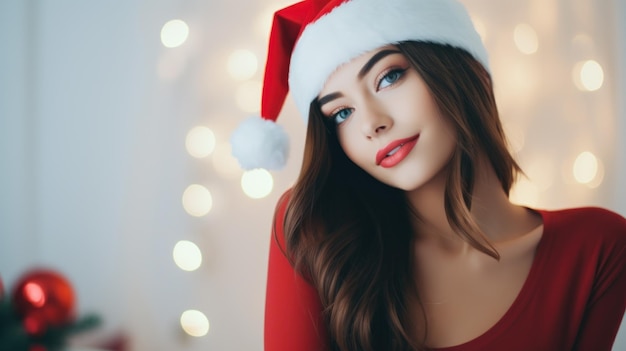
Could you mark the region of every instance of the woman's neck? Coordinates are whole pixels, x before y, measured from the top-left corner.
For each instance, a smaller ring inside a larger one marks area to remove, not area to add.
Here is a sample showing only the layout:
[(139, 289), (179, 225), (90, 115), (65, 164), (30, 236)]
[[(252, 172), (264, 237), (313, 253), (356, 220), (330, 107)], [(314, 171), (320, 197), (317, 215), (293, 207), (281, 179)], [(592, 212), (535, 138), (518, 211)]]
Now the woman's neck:
[[(470, 213), (473, 219), (489, 241), (494, 244), (512, 239), (530, 231), (540, 224), (540, 219), (525, 208), (511, 203), (490, 163), (482, 161), (476, 165), (475, 181), (473, 186), (472, 201)], [(456, 252), (465, 252), (473, 248), (457, 234), (448, 221), (445, 210), (444, 197), (448, 170), (444, 170), (427, 184), (407, 194), (409, 201), (418, 215), (413, 224), (416, 231), (417, 239), (431, 242)]]

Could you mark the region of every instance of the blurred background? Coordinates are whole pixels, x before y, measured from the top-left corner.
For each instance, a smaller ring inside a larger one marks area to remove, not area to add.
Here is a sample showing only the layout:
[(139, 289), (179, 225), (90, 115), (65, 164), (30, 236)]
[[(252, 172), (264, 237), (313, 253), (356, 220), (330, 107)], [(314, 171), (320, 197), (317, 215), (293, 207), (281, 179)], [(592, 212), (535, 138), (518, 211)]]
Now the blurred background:
[[(117, 343), (118, 350), (262, 350), (265, 281), (272, 215), (276, 200), (298, 176), (305, 126), (289, 98), (278, 122), (290, 133), (292, 154), (285, 170), (242, 172), (230, 155), (229, 134), (241, 120), (258, 111), (266, 47), (272, 13), (292, 1), (244, 0), (119, 0), (97, 1), (63, 0), (1, 0), (0, 5), (0, 277), (9, 295), (15, 282), (33, 267), (54, 269), (67, 277), (75, 290), (78, 314), (97, 313), (104, 324), (75, 344), (89, 346)], [(516, 202), (540, 208), (598, 205), (626, 215), (626, 154), (626, 0), (532, 0), (510, 1), (464, 0), (488, 49), (500, 110), (512, 147), (529, 178), (520, 181), (511, 195)], [(614, 350), (626, 350), (626, 332), (623, 326)]]

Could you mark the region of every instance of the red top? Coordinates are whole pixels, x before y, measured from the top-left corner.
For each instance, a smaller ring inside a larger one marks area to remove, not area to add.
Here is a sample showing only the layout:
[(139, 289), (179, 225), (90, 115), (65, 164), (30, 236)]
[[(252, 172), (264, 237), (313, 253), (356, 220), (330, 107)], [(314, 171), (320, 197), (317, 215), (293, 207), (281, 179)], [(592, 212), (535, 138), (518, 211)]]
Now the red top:
[[(518, 296), (509, 309), (499, 321), (484, 333), (471, 341), (455, 346), (435, 350), (441, 351), (529, 351), (581, 350), (600, 351), (610, 351), (626, 307), (626, 219), (608, 210), (597, 208), (578, 208), (558, 211), (537, 210), (543, 218), (544, 228), (530, 272)], [(328, 338), (321, 315), (321, 306), (315, 289), (294, 271), (278, 246), (284, 247), (283, 221), (287, 200), (278, 205), (274, 223), (280, 243), (271, 238), (265, 317), (265, 351), (328, 351)]]

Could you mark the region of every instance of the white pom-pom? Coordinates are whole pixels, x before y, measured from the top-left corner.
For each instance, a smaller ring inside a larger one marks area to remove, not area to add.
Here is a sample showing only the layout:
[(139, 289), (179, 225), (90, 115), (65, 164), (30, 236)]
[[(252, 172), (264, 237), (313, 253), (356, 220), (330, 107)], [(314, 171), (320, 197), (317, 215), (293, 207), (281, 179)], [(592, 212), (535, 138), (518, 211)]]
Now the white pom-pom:
[(247, 170), (258, 168), (271, 169), (279, 169), (283, 168), (288, 157), (289, 149), (289, 140), (287, 135), (283, 128), (279, 125), (270, 120), (266, 120), (258, 116), (253, 116), (243, 121), (232, 134), (230, 139), (233, 156), (238, 160), (241, 167)]

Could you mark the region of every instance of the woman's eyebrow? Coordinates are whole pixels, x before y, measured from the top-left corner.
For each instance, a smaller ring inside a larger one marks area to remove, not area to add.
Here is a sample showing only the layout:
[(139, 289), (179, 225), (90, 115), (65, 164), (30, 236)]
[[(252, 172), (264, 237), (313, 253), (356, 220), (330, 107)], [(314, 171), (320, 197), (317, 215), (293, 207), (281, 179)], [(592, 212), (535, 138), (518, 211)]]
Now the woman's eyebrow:
[(375, 64), (383, 58), (391, 54), (400, 54), (400, 51), (396, 50), (386, 49), (388, 50), (384, 50), (380, 51), (371, 57), (365, 64), (361, 69), (358, 74), (358, 78), (361, 79), (372, 69)]
[(320, 108), (325, 104), (333, 100), (343, 96), (341, 93), (337, 92), (336, 93), (332, 93), (318, 99), (318, 104)]

